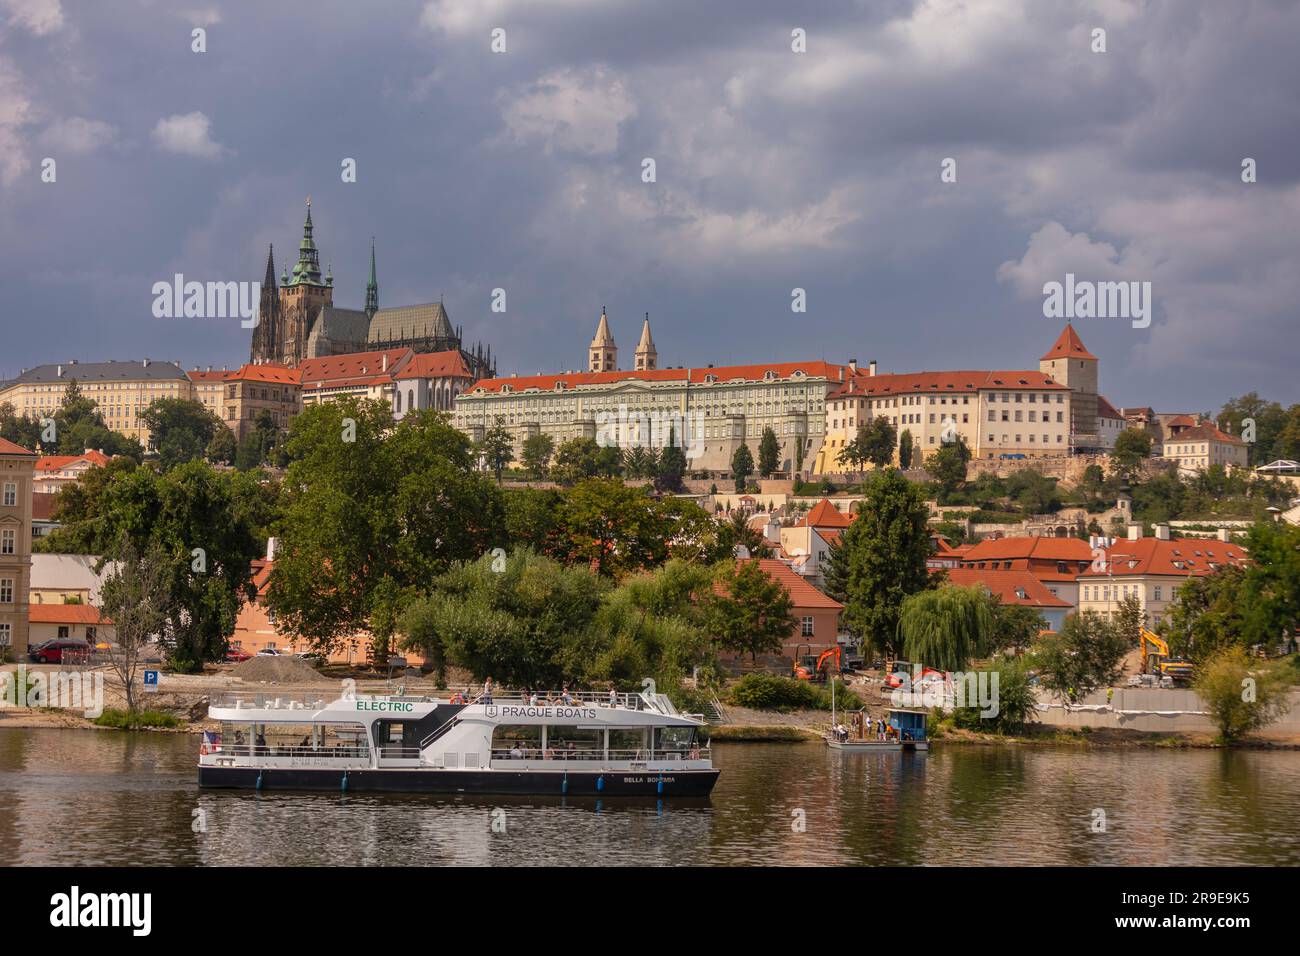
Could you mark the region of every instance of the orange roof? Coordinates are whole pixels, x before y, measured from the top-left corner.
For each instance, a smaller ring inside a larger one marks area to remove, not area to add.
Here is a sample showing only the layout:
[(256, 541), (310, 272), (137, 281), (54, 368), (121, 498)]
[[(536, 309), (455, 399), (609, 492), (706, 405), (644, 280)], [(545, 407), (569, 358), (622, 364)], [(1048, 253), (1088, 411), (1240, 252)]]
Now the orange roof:
[(827, 499), (823, 497), (806, 516), (800, 519), (796, 526), (800, 527), (827, 528), (846, 528), (852, 523), (852, 518), (842, 513)]
[(962, 558), (966, 561), (1020, 559), (1031, 559), (1054, 561), (1092, 561), (1092, 547), (1087, 542), (1077, 538), (1064, 538), (1033, 536), (1018, 536), (983, 540), (971, 547)]
[(98, 609), (91, 605), (79, 604), (30, 604), (29, 609), (29, 620), (34, 623), (67, 624), (83, 624), (94, 625), (108, 622), (101, 617)]
[(859, 374), (829, 396), (834, 399), (861, 396), (885, 396), (942, 392), (971, 394), (983, 390), (1026, 388), (1064, 391), (1066, 387), (1038, 370), (958, 370), (949, 371), (875, 375)]
[(1098, 403), (1098, 417), (1116, 420), (1124, 420), (1124, 415), (1118, 410), (1103, 396), (1098, 395), (1097, 399)]
[(1213, 441), (1243, 446), (1245, 442), (1235, 436), (1225, 433), (1208, 421), (1195, 427), (1189, 428), (1167, 438), (1165, 444), (1192, 441)]
[(1193, 538), (1167, 540), (1145, 537), (1135, 541), (1119, 540), (1106, 553), (1108, 566), (1106, 570), (1094, 570), (1091, 564), (1079, 578), (1137, 575), (1201, 576), (1225, 566), (1240, 565), (1249, 559), (1245, 547), (1212, 539)]
[(97, 450), (87, 450), (83, 455), (50, 456), (43, 456), (37, 460), (35, 467), (36, 471), (59, 471), (76, 462), (85, 461), (94, 466), (105, 466), (110, 462), (110, 458)]
[(196, 369), (186, 373), (190, 380), (195, 383), (218, 382), (223, 381), (232, 373), (227, 369), (201, 371)]
[(36, 457), (36, 453), (30, 451), (4, 438), (0, 438), (0, 454), (15, 455), (22, 455)]
[(228, 379), (233, 380), (254, 381), (281, 384), (300, 384), (304, 374), (299, 370), (275, 363), (265, 363), (263, 364), (245, 364), (238, 370), (227, 374)]
[(611, 384), (628, 381), (689, 383), (693, 385), (707, 385), (709, 377), (721, 385), (736, 379), (748, 381), (762, 381), (770, 370), (778, 381), (790, 379), (797, 371), (809, 377), (838, 380), (843, 366), (823, 361), (811, 361), (682, 369), (624, 370), (601, 372), (579, 372), (498, 378), (481, 380), (475, 384), (473, 391), (498, 392), (508, 385), (512, 391), (521, 391), (532, 388), (548, 391), (562, 386), (567, 388)]
[(1067, 358), (1087, 359), (1096, 361), (1097, 357), (1087, 350), (1071, 324), (1068, 322), (1053, 346), (1043, 355), (1041, 360), (1049, 360)]
[(1037, 577), (1027, 570), (986, 570), (966, 568), (951, 568), (945, 570), (949, 581), (960, 586), (983, 585), (991, 592), (999, 597), (1002, 603), (1045, 608), (1070, 608), (1071, 604), (1053, 594)]
[(416, 354), (395, 377), (400, 379), (421, 378), (455, 377), (472, 378), (472, 374), (466, 365), (460, 350), (447, 350), (439, 352)]
[[(762, 570), (776, 581), (780, 582), (792, 599), (795, 608), (819, 608), (839, 610), (844, 606), (813, 586), (779, 560), (773, 559), (748, 559), (757, 560)], [(745, 560), (738, 558), (738, 564)]]
[(304, 360), (298, 368), (303, 386), (314, 386), (338, 380), (363, 380), (372, 381), (371, 376), (394, 376), (414, 354), (409, 348), (394, 348), (390, 349), (330, 356)]

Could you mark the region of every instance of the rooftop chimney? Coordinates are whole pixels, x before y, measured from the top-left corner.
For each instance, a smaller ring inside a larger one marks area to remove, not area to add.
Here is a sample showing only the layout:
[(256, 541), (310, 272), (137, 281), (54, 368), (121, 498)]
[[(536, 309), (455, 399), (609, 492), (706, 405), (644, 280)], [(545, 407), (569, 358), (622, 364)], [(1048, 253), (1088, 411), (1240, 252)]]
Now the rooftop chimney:
[(267, 542), (266, 561), (274, 561), (278, 543), (278, 537), (269, 537)]
[(874, 359), (869, 362), (868, 370), (869, 368), (868, 374), (873, 377), (877, 375), (877, 363)]
[(1166, 541), (1170, 540), (1170, 528), (1168, 524), (1161, 523), (1154, 525), (1154, 537), (1158, 540)]
[(388, 363), (388, 357), (386, 353), (382, 354), (382, 362), (381, 371), (387, 372)]
[(1132, 523), (1127, 526), (1127, 536), (1128, 540), (1133, 541), (1139, 540), (1142, 536), (1143, 526), (1140, 524)]
[(142, 361), (142, 367), (148, 367), (150, 363), (150, 359), (146, 357)]
[(62, 377), (64, 370), (64, 366), (60, 364), (56, 368), (56, 373), (57, 377)]
[(857, 372), (857, 362), (856, 358), (849, 359), (849, 366), (851, 373), (856, 374)]
[(1231, 539), (1231, 532), (1229, 528), (1225, 527), (1219, 527), (1216, 535), (1218, 540), (1225, 543), (1229, 543)]

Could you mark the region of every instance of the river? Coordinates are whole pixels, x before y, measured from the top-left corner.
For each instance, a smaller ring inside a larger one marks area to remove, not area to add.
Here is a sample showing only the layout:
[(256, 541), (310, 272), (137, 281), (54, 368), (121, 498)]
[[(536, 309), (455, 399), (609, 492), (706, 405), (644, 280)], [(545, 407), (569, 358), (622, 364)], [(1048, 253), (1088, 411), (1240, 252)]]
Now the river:
[(312, 794), (199, 791), (194, 778), (197, 738), (187, 735), (0, 728), (0, 856), (6, 864), (348, 865), (709, 864), (1163, 865), (1300, 864), (1300, 751), (1237, 751), (945, 745), (940, 741), (929, 755), (841, 753), (816, 744), (720, 744), (714, 758), (723, 773), (711, 800), (699, 802)]

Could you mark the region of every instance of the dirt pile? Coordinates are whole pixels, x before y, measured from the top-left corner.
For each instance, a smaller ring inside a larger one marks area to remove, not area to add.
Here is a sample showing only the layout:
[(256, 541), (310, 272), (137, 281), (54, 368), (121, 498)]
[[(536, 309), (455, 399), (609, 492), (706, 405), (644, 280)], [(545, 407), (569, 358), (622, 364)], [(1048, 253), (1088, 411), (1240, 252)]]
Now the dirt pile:
[(301, 658), (285, 655), (277, 656), (257, 655), (231, 669), (231, 673), (246, 683), (257, 683), (261, 682), (283, 684), (328, 683), (330, 679), (319, 673)]

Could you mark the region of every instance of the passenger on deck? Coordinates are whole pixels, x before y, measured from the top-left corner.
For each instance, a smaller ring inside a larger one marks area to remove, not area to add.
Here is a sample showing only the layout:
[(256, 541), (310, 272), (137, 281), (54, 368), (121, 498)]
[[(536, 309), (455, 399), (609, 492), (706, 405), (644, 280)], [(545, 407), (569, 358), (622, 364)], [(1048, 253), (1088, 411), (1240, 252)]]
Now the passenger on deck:
[(537, 706), (538, 702), (538, 696), (535, 690), (530, 695), (528, 699), (530, 706)]
[(521, 758), (523, 754), (520, 748), (518, 741), (515, 741), (509, 752), (511, 758)]
[(490, 706), (493, 702), (493, 695), (492, 678), (489, 676), (485, 678), (482, 696), (482, 703)]
[(608, 706), (615, 709), (618, 705), (618, 697), (616, 689), (612, 686), (610, 687), (608, 698)]
[(574, 703), (574, 699), (568, 689), (566, 685), (562, 687), (561, 698), (561, 702), (565, 704), (570, 705)]

